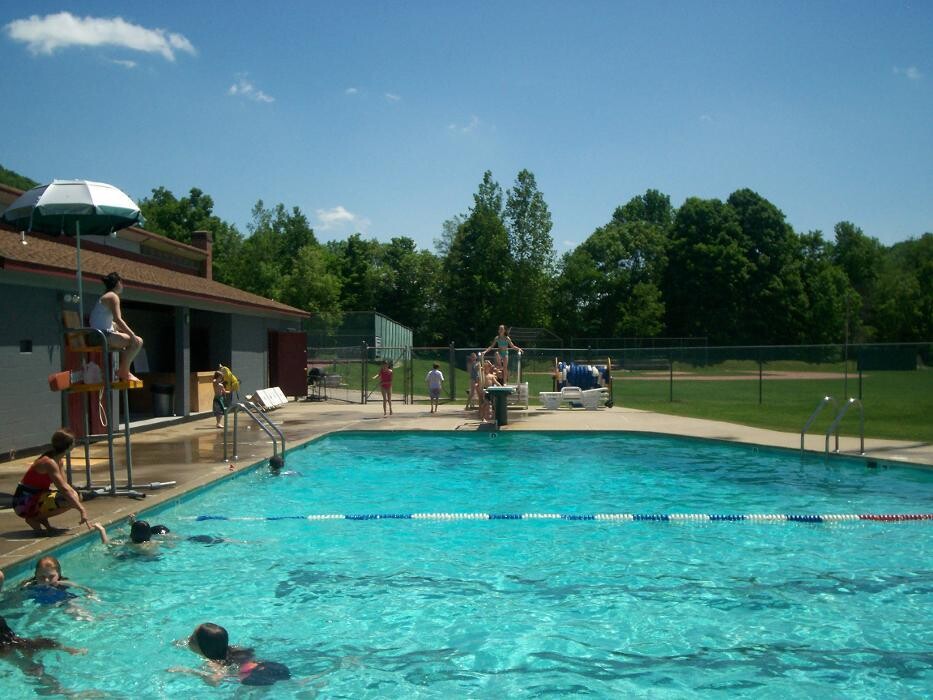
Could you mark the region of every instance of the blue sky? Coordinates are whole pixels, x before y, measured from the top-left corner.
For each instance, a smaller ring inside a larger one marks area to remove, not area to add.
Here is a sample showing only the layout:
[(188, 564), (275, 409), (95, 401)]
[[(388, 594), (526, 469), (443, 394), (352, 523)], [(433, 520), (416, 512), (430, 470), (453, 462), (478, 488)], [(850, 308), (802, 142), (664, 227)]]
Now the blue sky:
[(161, 1), (157, 2), (5, 2), (0, 9), (4, 145), (0, 164), (39, 181), (74, 177), (111, 182), (139, 200), (161, 185), (181, 197), (195, 186), (214, 197), (216, 214), (245, 232), (255, 200), (301, 208), (321, 240), (342, 239), (354, 231), (383, 241), (402, 234), (431, 249), (446, 219), (467, 211), (485, 169), (507, 190), (523, 167), (533, 172), (553, 215), (555, 248), (564, 253), (608, 221), (615, 207), (653, 187), (669, 195), (677, 207), (689, 196), (726, 199), (736, 188), (749, 187), (779, 206), (797, 232), (819, 229), (830, 240), (834, 224), (847, 219), (887, 244), (933, 231), (933, 2), (420, 2)]

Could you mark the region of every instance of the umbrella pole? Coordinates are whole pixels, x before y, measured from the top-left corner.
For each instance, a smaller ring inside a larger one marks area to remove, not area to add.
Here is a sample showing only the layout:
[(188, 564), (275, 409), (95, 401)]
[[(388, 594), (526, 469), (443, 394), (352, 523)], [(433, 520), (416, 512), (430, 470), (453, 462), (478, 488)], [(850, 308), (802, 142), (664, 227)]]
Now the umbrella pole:
[(77, 276), (78, 299), (79, 303), (80, 324), (83, 326), (85, 324), (84, 307), (83, 282), (82, 277), (81, 254), (80, 221), (76, 220), (76, 254)]

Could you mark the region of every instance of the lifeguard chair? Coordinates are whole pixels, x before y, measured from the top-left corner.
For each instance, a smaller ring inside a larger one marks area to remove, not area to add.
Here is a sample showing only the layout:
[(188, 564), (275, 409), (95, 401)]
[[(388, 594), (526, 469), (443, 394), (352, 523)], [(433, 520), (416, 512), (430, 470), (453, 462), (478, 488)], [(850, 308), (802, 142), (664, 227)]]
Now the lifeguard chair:
[[(135, 490), (133, 484), (128, 391), (143, 388), (143, 381), (113, 381), (112, 354), (106, 334), (97, 329), (82, 326), (79, 314), (72, 310), (63, 310), (62, 315), (65, 365), (81, 365), (49, 377), (50, 389), (62, 392), (62, 411), (64, 424), (69, 424), (70, 396), (79, 396), (83, 422), (83, 434), (80, 438), (84, 448), (86, 481), (84, 486), (74, 486), (70, 453), (66, 462), (66, 474), (69, 483), (79, 491), (92, 492), (98, 495), (124, 495), (141, 499), (146, 495)], [(100, 422), (106, 429), (110, 478), (109, 488), (95, 486), (92, 481), (90, 451), (91, 425), (90, 415), (92, 399), (95, 393), (99, 395)], [(113, 394), (116, 390), (122, 399), (127, 485), (118, 489), (114, 456)], [(89, 359), (96, 355), (100, 356), (100, 377), (91, 376)], [(148, 487), (159, 487), (167, 484), (149, 484)]]

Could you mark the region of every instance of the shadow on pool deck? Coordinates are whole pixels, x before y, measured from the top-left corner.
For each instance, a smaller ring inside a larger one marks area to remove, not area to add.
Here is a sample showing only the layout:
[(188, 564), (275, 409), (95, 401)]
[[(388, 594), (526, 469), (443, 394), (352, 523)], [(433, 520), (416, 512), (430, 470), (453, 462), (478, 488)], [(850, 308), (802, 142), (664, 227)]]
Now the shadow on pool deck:
[[(177, 481), (174, 487), (152, 490), (136, 487), (147, 496), (138, 501), (124, 496), (101, 496), (86, 503), (90, 518), (107, 525), (231, 474), (228, 463), (223, 461), (222, 431), (215, 429), (212, 416), (197, 420), (152, 429), (132, 436), (133, 484)], [(799, 449), (799, 434), (783, 433), (713, 421), (679, 417), (619, 407), (590, 411), (579, 409), (546, 410), (534, 406), (527, 411), (509, 411), (510, 423), (501, 430), (614, 430), (662, 433)], [(409, 405), (395, 404), (395, 415), (383, 419), (380, 401), (361, 406), (334, 402), (293, 402), (269, 414), (285, 435), (288, 449), (325, 434), (347, 430), (471, 430), (490, 429), (477, 421), (476, 412), (465, 413), (461, 404), (443, 404), (437, 414), (430, 414), (427, 404)], [(78, 537), (89, 534), (85, 528), (76, 526), (77, 515), (71, 511), (52, 520), (53, 525), (72, 528), (66, 533), (55, 537), (35, 537), (24, 521), (8, 509), (0, 510), (0, 568), (4, 569)], [(866, 440), (867, 455), (890, 462), (903, 461), (933, 465), (933, 444), (884, 440)], [(240, 423), (237, 468), (247, 467), (272, 455), (272, 445), (266, 434), (246, 420)], [(11, 494), (35, 455), (0, 464), (0, 492)], [(105, 443), (92, 446), (92, 480), (96, 486), (110, 486)], [(80, 447), (73, 452), (74, 483), (81, 485), (85, 483), (83, 453)], [(126, 484), (123, 441), (119, 440), (115, 446), (118, 486)], [(808, 450), (823, 452), (823, 435), (809, 435), (805, 443)], [(858, 438), (841, 438), (840, 446), (843, 453), (856, 454)]]

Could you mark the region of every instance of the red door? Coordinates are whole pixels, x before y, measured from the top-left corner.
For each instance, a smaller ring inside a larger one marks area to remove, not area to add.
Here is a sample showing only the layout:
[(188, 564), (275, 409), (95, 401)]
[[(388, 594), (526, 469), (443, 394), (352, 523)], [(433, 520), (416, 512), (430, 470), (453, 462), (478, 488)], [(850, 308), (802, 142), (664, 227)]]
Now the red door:
[(286, 396), (299, 396), (303, 397), (307, 395), (307, 335), (303, 332), (291, 332), (269, 331), (269, 365), (271, 386), (279, 386)]

